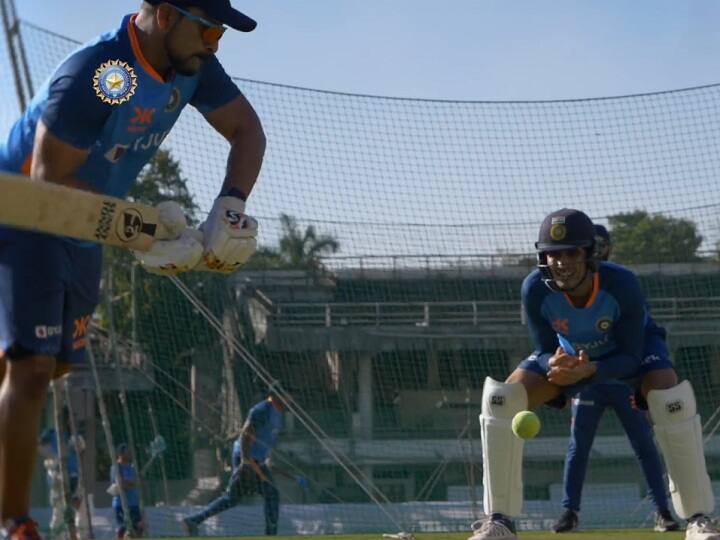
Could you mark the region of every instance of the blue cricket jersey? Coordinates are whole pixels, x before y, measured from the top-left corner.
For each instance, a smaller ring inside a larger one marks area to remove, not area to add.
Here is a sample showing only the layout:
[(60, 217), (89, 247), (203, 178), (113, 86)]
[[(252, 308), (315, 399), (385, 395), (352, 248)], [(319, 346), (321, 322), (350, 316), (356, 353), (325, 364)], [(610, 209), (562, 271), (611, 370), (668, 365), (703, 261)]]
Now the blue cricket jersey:
[[(135, 468), (132, 464), (127, 464), (116, 463), (111, 469), (110, 479), (114, 484), (116, 481), (116, 468), (120, 468), (120, 477), (126, 481), (137, 481), (137, 474)], [(137, 488), (132, 488), (125, 490), (128, 507), (139, 506), (139, 493)], [(112, 507), (115, 508), (123, 506), (122, 505), (120, 496), (115, 495), (112, 499)]]
[[(249, 413), (248, 420), (255, 430), (255, 439), (251, 445), (250, 454), (250, 458), (262, 463), (267, 459), (269, 453), (276, 445), (279, 433), (284, 425), (284, 418), (283, 413), (276, 409), (268, 399), (258, 403), (251, 408)], [(242, 455), (240, 438), (233, 444), (233, 465), (239, 464)]]
[(585, 306), (578, 308), (573, 305), (565, 293), (552, 291), (542, 282), (539, 270), (534, 271), (524, 280), (522, 288), (522, 301), (535, 350), (530, 358), (546, 359), (553, 355), (561, 337), (569, 342), (576, 351), (585, 350), (592, 361), (598, 361), (598, 370), (593, 380), (600, 382), (612, 379), (623, 379), (635, 375), (640, 365), (646, 332), (665, 334), (648, 316), (645, 299), (636, 276), (628, 269), (613, 263), (603, 262), (594, 276), (592, 295)]
[(189, 103), (204, 114), (224, 105), (240, 95), (240, 91), (225, 72), (214, 55), (209, 57), (200, 71), (191, 77), (174, 74), (164, 78), (156, 72), (142, 54), (136, 33), (135, 14), (123, 18), (120, 27), (83, 46), (66, 58), (39, 90), (27, 109), (13, 127), (6, 141), (0, 144), (0, 170), (29, 174), (36, 127), (41, 120), (53, 135), (76, 148), (91, 151), (88, 157), (74, 175), (94, 191), (119, 197), (125, 197), (141, 169), (148, 163), (175, 123), (184, 107)]

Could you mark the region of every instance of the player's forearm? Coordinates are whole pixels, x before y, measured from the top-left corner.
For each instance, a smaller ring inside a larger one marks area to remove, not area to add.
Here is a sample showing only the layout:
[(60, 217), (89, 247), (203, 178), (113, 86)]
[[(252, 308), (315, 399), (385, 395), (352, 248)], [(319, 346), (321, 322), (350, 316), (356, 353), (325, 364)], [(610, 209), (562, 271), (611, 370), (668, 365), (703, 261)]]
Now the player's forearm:
[(254, 435), (248, 431), (250, 430), (244, 430), (241, 436), (241, 455), (242, 459), (246, 460), (250, 459), (251, 455), (251, 446), (254, 439)]
[(35, 180), (56, 183), (79, 189), (92, 191), (90, 186), (76, 178), (75, 173), (89, 157), (89, 150), (76, 148), (66, 143), (57, 137), (45, 126), (44, 122), (40, 121), (37, 125), (30, 170), (30, 177)]
[(266, 140), (262, 129), (259, 123), (251, 129), (239, 130), (231, 141), (231, 147), (228, 159), (226, 177), (223, 184), (222, 192), (226, 192), (232, 188), (239, 190), (247, 197), (251, 192), (255, 184), (262, 165), (266, 144)]

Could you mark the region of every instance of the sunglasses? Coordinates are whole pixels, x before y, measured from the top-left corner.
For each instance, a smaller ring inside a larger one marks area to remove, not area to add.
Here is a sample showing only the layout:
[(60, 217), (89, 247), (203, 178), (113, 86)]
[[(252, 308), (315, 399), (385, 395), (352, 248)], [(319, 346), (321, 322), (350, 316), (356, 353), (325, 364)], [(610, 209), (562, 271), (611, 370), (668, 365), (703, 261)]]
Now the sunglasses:
[(181, 14), (188, 19), (199, 23), (204, 26), (202, 33), (203, 42), (207, 45), (213, 45), (217, 43), (225, 32), (226, 27), (220, 24), (213, 23), (202, 17), (196, 15), (184, 9), (174, 6), (173, 7)]

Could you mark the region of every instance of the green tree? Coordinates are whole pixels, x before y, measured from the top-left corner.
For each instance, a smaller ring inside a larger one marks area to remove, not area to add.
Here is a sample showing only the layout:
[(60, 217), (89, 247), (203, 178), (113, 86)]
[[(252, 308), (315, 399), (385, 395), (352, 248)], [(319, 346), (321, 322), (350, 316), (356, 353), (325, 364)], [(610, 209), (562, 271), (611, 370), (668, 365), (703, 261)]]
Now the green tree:
[(129, 196), (136, 201), (148, 204), (155, 205), (163, 201), (174, 201), (184, 208), (189, 223), (192, 227), (199, 223), (199, 207), (195, 202), (187, 186), (187, 179), (183, 176), (179, 162), (174, 159), (168, 150), (159, 150), (139, 175), (137, 181), (130, 191)]
[(612, 237), (612, 259), (625, 264), (688, 262), (700, 260), (696, 253), (702, 241), (702, 236), (698, 234), (696, 224), (689, 220), (656, 214), (652, 215), (642, 210), (636, 210), (632, 212), (615, 214), (609, 217)]
[(266, 246), (259, 246), (257, 250), (252, 257), (242, 268), (250, 270), (270, 270), (286, 268), (286, 264), (279, 252), (277, 248)]
[(295, 218), (283, 213), (280, 217), (282, 232), (278, 247), (261, 246), (253, 257), (244, 268), (249, 269), (268, 270), (275, 269), (295, 269), (316, 270), (321, 267), (321, 258), (325, 255), (338, 252), (340, 248), (339, 241), (329, 234), (318, 234), (314, 225), (309, 225), (303, 231)]
[(302, 231), (295, 218), (286, 214), (281, 214), (280, 217), (283, 233), (279, 243), (279, 254), (288, 266), (293, 268), (316, 269), (320, 267), (320, 260), (323, 255), (335, 253), (340, 249), (340, 244), (334, 237), (325, 234), (319, 235), (312, 224), (308, 226)]

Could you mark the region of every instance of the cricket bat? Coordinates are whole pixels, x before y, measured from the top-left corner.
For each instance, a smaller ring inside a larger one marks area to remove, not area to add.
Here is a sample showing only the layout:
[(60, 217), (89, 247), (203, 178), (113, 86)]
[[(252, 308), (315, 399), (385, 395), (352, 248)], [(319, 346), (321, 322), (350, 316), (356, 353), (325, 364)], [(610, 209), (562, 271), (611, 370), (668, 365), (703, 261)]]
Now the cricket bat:
[(0, 224), (13, 227), (57, 235), (140, 251), (148, 251), (155, 240), (166, 237), (167, 233), (159, 222), (159, 212), (155, 207), (48, 182), (36, 181), (24, 176), (0, 173)]

